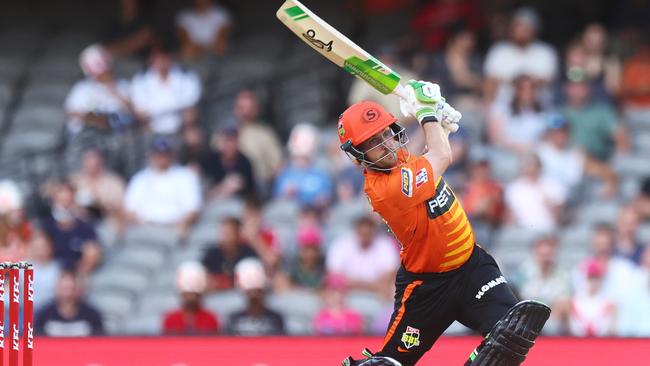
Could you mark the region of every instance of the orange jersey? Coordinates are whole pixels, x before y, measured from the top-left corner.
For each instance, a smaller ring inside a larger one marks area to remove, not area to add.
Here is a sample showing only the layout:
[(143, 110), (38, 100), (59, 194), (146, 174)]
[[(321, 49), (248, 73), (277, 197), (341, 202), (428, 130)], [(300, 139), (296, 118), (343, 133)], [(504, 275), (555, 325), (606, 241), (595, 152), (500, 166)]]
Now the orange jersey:
[(407, 271), (416, 273), (437, 272), (446, 272), (459, 267), (467, 261), (472, 253), (475, 239), (473, 231), (459, 200), (441, 176), (434, 183), (434, 173), (431, 165), (424, 156), (410, 158), (388, 173), (368, 170), (364, 171), (365, 181), (365, 191), (374, 210), (381, 215), (402, 246), (400, 254), (402, 264)]

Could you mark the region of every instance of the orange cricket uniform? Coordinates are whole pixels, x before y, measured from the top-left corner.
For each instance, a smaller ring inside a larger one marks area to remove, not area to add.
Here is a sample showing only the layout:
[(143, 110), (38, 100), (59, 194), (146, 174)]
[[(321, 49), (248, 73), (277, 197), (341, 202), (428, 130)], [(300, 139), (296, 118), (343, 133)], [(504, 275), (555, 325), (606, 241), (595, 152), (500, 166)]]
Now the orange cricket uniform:
[(364, 189), (374, 210), (381, 215), (401, 245), (400, 255), (402, 264), (407, 271), (415, 273), (444, 272), (458, 268), (470, 258), (474, 247), (475, 239), (472, 228), (458, 198), (441, 176), (435, 182), (432, 166), (424, 156), (408, 157), (406, 151), (400, 150), (399, 154), (401, 163), (398, 167), (388, 172), (368, 170), (364, 171), (365, 181)]

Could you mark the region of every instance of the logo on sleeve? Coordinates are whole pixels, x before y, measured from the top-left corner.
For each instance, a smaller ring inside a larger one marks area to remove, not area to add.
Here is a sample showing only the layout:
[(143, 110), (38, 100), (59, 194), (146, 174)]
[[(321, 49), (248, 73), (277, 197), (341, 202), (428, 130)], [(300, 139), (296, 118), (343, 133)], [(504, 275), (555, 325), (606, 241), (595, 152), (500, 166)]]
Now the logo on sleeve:
[(402, 167), (401, 170), (401, 189), (402, 193), (408, 197), (412, 197), (412, 189), (413, 175), (412, 171), (408, 168), (406, 167)]
[(415, 184), (416, 188), (418, 188), (425, 183), (428, 182), (428, 173), (426, 169), (427, 168), (422, 168), (416, 173)]
[(427, 213), (430, 219), (434, 219), (449, 211), (449, 210), (455, 201), (455, 197), (445, 181), (441, 179), (440, 182), (436, 188), (436, 193), (435, 191), (434, 197), (425, 202)]
[(407, 326), (406, 330), (402, 335), (401, 341), (403, 343), (407, 350), (415, 346), (419, 346), (420, 345), (420, 341), (419, 337), (420, 335), (420, 331), (419, 329), (408, 326)]

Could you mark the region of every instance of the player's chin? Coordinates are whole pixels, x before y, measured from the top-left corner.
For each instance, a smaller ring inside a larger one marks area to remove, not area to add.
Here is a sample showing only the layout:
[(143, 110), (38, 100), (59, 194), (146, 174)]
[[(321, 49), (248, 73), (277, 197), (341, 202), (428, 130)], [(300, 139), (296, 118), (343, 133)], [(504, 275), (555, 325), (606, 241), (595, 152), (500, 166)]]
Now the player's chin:
[(396, 153), (391, 153), (382, 159), (378, 161), (377, 160), (376, 166), (380, 168), (387, 169), (392, 168), (396, 166), (398, 162), (398, 158)]

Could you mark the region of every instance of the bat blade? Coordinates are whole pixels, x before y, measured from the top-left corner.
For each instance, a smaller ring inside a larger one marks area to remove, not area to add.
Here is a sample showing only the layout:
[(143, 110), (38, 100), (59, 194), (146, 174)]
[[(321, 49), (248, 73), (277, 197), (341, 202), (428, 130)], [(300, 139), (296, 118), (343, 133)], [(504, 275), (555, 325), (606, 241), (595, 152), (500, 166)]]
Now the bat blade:
[(277, 18), (304, 42), (323, 56), (342, 68), (347, 72), (365, 81), (383, 94), (394, 94), (403, 97), (403, 89), (400, 84), (401, 76), (397, 73), (368, 53), (315, 14), (297, 0), (286, 0), (276, 13)]

